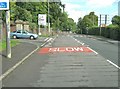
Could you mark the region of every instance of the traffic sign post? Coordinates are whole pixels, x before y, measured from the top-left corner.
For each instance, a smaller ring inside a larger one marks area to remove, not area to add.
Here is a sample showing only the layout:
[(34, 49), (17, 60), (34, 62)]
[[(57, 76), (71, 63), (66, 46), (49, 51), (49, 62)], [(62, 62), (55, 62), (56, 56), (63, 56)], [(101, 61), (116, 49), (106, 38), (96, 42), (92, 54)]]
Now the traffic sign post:
[(10, 35), (10, 11), (8, 11), (10, 10), (6, 11), (6, 28), (7, 26), (6, 35), (6, 49), (7, 57), (10, 58), (11, 58), (11, 48)]
[(9, 0), (0, 0), (0, 10), (9, 10)]
[(7, 58), (11, 58), (11, 47), (10, 34), (10, 17), (9, 4), (9, 0), (0, 0), (0, 9), (1, 11), (5, 10), (6, 12), (6, 54)]
[(46, 14), (38, 14), (38, 23), (39, 27), (38, 30), (38, 34), (41, 35), (40, 29), (40, 25), (46, 26)]

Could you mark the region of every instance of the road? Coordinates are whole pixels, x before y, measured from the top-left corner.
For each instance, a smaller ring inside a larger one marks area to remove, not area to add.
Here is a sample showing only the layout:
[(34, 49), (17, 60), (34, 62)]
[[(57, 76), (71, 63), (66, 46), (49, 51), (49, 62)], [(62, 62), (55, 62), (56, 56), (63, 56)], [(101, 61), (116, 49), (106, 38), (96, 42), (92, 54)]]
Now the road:
[(103, 40), (99, 39), (101, 40), (98, 40), (94, 38), (92, 38), (88, 36), (77, 35), (73, 37), (77, 38), (76, 39), (87, 45), (89, 45), (89, 47), (90, 47), (96, 51), (105, 58), (111, 61), (117, 65), (118, 65), (118, 45), (112, 44)]
[[(86, 45), (91, 45), (89, 43), (89, 42), (93, 43), (87, 38), (80, 38), (75, 39), (75, 36), (69, 35), (70, 34), (66, 35), (60, 35), (54, 39), (53, 38), (52, 43), (50, 43), (44, 47), (38, 50), (33, 54), (20, 66), (10, 74), (4, 79), (3, 80), (3, 87), (118, 87), (118, 69), (108, 62), (107, 62), (106, 58), (99, 53), (95, 52), (99, 50), (95, 50), (97, 49), (92, 50), (93, 48), (92, 47), (95, 46), (95, 42), (93, 40), (94, 44), (93, 46), (92, 44), (91, 48)], [(85, 45), (81, 44), (80, 40), (85, 40), (83, 41), (87, 42)], [(103, 43), (98, 41), (97, 44), (105, 44), (103, 41)], [(79, 39), (80, 41), (76, 40)], [(100, 47), (103, 49), (105, 48)]]

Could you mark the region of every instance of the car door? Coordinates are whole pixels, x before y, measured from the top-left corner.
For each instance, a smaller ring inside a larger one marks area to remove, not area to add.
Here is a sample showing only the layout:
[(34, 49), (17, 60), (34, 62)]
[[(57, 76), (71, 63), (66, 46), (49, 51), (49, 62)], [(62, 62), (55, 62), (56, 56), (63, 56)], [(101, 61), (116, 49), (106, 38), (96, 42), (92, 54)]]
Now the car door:
[(16, 31), (16, 36), (20, 38), (21, 38), (22, 34), (22, 32), (23, 31), (20, 30)]
[(22, 37), (25, 38), (29, 38), (29, 34), (25, 31), (22, 31)]

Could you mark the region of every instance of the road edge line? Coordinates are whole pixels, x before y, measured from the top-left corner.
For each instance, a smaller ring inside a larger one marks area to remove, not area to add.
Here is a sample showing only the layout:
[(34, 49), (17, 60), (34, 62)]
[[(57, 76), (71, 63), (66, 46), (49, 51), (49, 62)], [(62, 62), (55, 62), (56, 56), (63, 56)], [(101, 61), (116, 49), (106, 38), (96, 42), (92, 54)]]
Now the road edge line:
[[(3, 74), (0, 76), (0, 81), (1, 81), (6, 77), (19, 66), (30, 56), (41, 47), (37, 45), (36, 46), (38, 47), (26, 56), (20, 61), (8, 70)], [(51, 39), (49, 38), (47, 38), (43, 41), (47, 41), (40, 46), (43, 47), (48, 41), (49, 40)]]
[(120, 67), (111, 61), (109, 60), (106, 61), (108, 62), (114, 66), (115, 67), (119, 69), (120, 69)]
[(0, 76), (0, 81), (1, 81), (6, 77), (19, 66), (30, 56), (36, 51), (39, 49), (39, 46), (36, 46), (38, 47), (26, 56), (20, 61), (8, 70), (3, 74)]

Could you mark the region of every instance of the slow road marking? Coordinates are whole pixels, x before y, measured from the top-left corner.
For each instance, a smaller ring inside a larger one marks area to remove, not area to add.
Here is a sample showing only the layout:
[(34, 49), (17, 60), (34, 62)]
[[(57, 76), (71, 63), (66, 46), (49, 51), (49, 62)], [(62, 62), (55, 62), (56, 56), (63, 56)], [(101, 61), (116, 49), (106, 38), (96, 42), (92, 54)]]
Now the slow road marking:
[(79, 47), (58, 47), (50, 48), (52, 47), (45, 48), (41, 48), (39, 52), (41, 54), (52, 53), (54, 53), (59, 52), (57, 53), (64, 52), (84, 52), (89, 53), (87, 52), (92, 52), (94, 51), (86, 47), (82, 46)]

